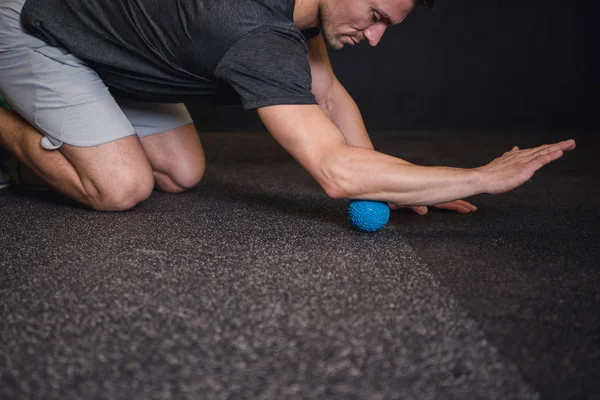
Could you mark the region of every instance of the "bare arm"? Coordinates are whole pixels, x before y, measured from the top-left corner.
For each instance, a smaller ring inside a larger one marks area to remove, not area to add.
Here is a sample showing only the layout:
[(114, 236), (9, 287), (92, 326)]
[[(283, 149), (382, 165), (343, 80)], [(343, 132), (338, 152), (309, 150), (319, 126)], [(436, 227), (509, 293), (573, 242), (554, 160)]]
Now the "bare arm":
[(312, 83), (312, 91), (319, 105), (324, 112), (343, 134), (346, 144), (372, 149), (374, 148), (368, 134), (359, 109), (350, 95), (336, 77), (333, 71), (324, 40), (320, 34), (308, 42), (308, 59), (311, 67)]
[[(312, 82), (312, 90), (322, 110), (343, 134), (346, 144), (364, 148), (373, 149), (373, 145), (370, 139), (359, 109), (350, 95), (336, 77), (331, 64), (323, 37), (319, 35), (308, 42), (308, 57), (311, 68)], [(459, 201), (436, 205), (436, 207), (453, 210), (463, 213), (467, 213), (476, 210), (476, 206), (461, 200)], [(429, 211), (426, 206), (409, 206), (413, 211), (423, 215)], [(399, 158), (395, 161), (409, 165), (413, 164)], [(390, 203), (390, 208), (397, 209), (398, 205)]]
[[(356, 190), (350, 191), (348, 196), (355, 198), (379, 199), (383, 197), (390, 203), (390, 207), (406, 206), (421, 215), (428, 213), (427, 205), (433, 205), (437, 208), (452, 210), (462, 213), (468, 213), (478, 209), (472, 204), (460, 199), (460, 192), (467, 196), (480, 190), (475, 188), (478, 183), (479, 172), (487, 171), (483, 167), (478, 170), (460, 170), (455, 168), (437, 167), (437, 169), (424, 169), (404, 160), (379, 154), (375, 155), (356, 148), (339, 153), (345, 155), (347, 167), (344, 172), (353, 177), (373, 173), (369, 185), (363, 184), (364, 193), (356, 194)], [(310, 63), (313, 80), (312, 89), (321, 109), (342, 134), (346, 145), (372, 150), (373, 147), (357, 105), (335, 76), (327, 52), (323, 38), (319, 35), (308, 42), (309, 49), (308, 58)], [(396, 180), (400, 179), (397, 175), (398, 165), (411, 166), (416, 168), (403, 168), (403, 185), (393, 187), (399, 189), (413, 185), (413, 193), (403, 192), (401, 198), (381, 190), (390, 184), (390, 179), (380, 174), (393, 174)], [(561, 153), (556, 153), (556, 147), (543, 150), (554, 154), (536, 154), (543, 157), (543, 164), (553, 157), (560, 157)], [(461, 189), (449, 190), (448, 181), (455, 182)], [(445, 197), (438, 197), (434, 194), (441, 187)], [(517, 176), (526, 177), (530, 170), (526, 170)], [(516, 154), (520, 157), (526, 156), (519, 152), (506, 157), (513, 158)], [(442, 201), (449, 196), (452, 201)], [(352, 171), (352, 168), (360, 168), (360, 171)], [(508, 172), (509, 176), (515, 172)], [(501, 165), (496, 165), (497, 170)], [(338, 180), (344, 179), (338, 176)]]
[(367, 148), (347, 145), (342, 134), (338, 128), (317, 105), (279, 105), (258, 109), (259, 116), (271, 134), (316, 180), (330, 197), (387, 201), (399, 205), (433, 205), (484, 193), (500, 193), (516, 188), (525, 182), (542, 166), (562, 156), (563, 152), (575, 148), (575, 141), (567, 141), (525, 150), (514, 149), (484, 166), (472, 169), (441, 167), (426, 167), (408, 164), (402, 160)]

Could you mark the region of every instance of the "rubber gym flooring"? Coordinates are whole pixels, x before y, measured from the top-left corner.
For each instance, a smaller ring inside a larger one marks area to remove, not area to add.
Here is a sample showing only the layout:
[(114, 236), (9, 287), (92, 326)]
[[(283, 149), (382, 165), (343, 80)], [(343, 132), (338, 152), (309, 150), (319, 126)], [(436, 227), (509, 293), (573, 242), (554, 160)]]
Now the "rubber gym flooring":
[(0, 397), (6, 399), (600, 399), (600, 271), (598, 237), (600, 222), (600, 166), (589, 136), (564, 134), (374, 134), (376, 149), (419, 164), (473, 167), (490, 161), (513, 146), (527, 147), (574, 136), (579, 148), (541, 170), (524, 186), (503, 195), (479, 195), (470, 199), (480, 209), (469, 216), (433, 210), (425, 217), (398, 210), (380, 232), (369, 234), (354, 231), (347, 221), (347, 201), (329, 199), (303, 170), (267, 133), (202, 134), (208, 165), (204, 181), (193, 191), (176, 195), (155, 192), (146, 202), (126, 213), (91, 213), (49, 192), (15, 187), (0, 193)]

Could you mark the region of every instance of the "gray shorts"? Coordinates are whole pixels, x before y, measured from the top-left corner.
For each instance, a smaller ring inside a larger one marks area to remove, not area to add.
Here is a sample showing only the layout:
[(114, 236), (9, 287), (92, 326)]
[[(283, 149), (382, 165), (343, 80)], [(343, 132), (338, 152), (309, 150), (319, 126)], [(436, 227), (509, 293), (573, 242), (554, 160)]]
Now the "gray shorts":
[(95, 146), (135, 134), (141, 137), (170, 130), (194, 122), (184, 104), (174, 104), (152, 103), (114, 98), (99, 76), (81, 60), (64, 49), (51, 46), (23, 31), (20, 21), (20, 14), (25, 0), (0, 0), (0, 92), (9, 105), (26, 120), (40, 130), (45, 136), (42, 140), (42, 145), (49, 149), (59, 148), (62, 143), (80, 147)]

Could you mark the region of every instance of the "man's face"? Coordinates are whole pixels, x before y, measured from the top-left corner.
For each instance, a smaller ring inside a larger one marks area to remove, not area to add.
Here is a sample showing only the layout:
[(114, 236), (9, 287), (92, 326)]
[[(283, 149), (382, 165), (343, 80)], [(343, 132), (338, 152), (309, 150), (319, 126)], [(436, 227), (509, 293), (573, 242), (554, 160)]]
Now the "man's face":
[(414, 7), (414, 0), (322, 0), (319, 10), (319, 15), (322, 31), (326, 41), (330, 46), (336, 49), (341, 49), (345, 44), (353, 45), (365, 39), (372, 46), (376, 46), (389, 26), (402, 22)]

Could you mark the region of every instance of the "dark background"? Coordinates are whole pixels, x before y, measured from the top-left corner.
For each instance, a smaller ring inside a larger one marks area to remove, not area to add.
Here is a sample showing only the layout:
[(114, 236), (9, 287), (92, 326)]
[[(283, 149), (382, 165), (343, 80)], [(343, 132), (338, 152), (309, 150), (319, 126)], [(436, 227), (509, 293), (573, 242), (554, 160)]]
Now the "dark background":
[[(373, 49), (365, 43), (330, 53), (337, 76), (357, 102), (370, 131), (392, 131), (396, 132), (420, 130), (446, 132), (499, 131), (560, 131), (593, 132), (599, 129), (596, 101), (599, 87), (596, 24), (599, 6), (593, 1), (542, 0), (511, 2), (496, 0), (438, 0), (433, 10), (417, 9), (403, 23), (388, 30), (379, 45)], [(189, 106), (201, 131), (255, 131), (264, 129), (254, 112), (243, 112), (237, 107)]]
[[(596, 11), (583, 2), (561, 1), (439, 0), (434, 11), (419, 10), (387, 34), (378, 48), (360, 46), (331, 53), (338, 76), (356, 99), (371, 130), (391, 132), (374, 136), (375, 147), (420, 165), (478, 166), (516, 144), (525, 148), (566, 138), (561, 131), (577, 131), (578, 149), (539, 171), (526, 185), (500, 196), (478, 195), (471, 199), (480, 209), (468, 216), (433, 209), (425, 218), (403, 210), (393, 213), (386, 227), (374, 235), (356, 232), (348, 225), (346, 200), (330, 200), (296, 161), (266, 134), (202, 134), (208, 170), (199, 187), (179, 195), (156, 192), (146, 202), (127, 213), (93, 213), (56, 199), (52, 192), (12, 189), (0, 193), (0, 399), (56, 399), (273, 398), (530, 399), (559, 400), (600, 399), (600, 246), (600, 165), (590, 137), (578, 138), (599, 129), (594, 95), (598, 88), (595, 29)], [(245, 131), (264, 130), (255, 115), (235, 108), (192, 107), (200, 131)], [(452, 132), (429, 141), (422, 132)]]

